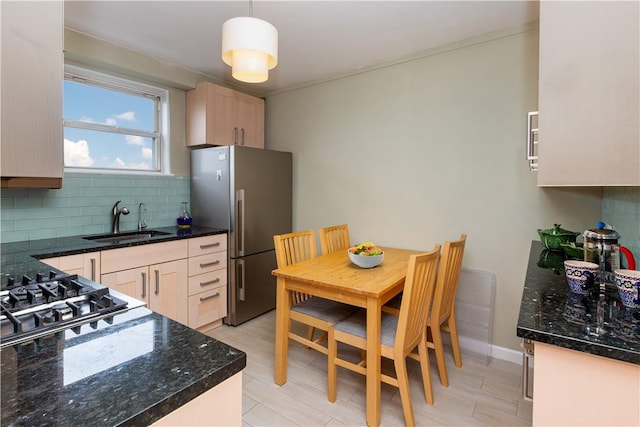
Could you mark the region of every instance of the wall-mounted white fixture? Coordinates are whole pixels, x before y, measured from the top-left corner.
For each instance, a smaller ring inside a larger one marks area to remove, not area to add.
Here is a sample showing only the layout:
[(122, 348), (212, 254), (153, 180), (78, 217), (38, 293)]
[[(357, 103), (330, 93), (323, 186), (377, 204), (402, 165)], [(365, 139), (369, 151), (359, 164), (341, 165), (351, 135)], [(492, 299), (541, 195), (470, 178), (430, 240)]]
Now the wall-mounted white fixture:
[(232, 77), (238, 80), (249, 83), (260, 83), (268, 80), (268, 71), (276, 66), (278, 61), (278, 33), (276, 28), (269, 22), (252, 17), (252, 0), (249, 0), (249, 17), (238, 17), (227, 20), (223, 25), (222, 32), (222, 59), (224, 63), (232, 67)]

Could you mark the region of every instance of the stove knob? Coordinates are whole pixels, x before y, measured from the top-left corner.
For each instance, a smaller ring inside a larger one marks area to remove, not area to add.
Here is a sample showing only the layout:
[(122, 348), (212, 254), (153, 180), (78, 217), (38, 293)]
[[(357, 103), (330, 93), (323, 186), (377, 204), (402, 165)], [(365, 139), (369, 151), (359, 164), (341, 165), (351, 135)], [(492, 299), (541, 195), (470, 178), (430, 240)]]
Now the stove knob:
[(38, 283), (42, 283), (43, 281), (43, 275), (41, 273), (37, 273), (36, 278), (36, 282)]
[(33, 280), (29, 277), (25, 275), (23, 275), (22, 278), (22, 285), (26, 286), (27, 285)]
[(53, 271), (50, 271), (49, 274), (49, 279), (53, 279), (55, 278), (57, 274)]
[(7, 283), (7, 287), (13, 287), (15, 284), (15, 279), (13, 277), (9, 277)]

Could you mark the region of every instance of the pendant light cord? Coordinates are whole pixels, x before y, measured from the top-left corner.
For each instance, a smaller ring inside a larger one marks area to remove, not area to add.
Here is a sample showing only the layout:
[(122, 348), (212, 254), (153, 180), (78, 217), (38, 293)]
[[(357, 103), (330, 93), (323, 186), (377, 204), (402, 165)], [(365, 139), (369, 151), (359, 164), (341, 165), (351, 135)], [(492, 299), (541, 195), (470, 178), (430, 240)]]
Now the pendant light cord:
[(253, 0), (249, 0), (249, 16), (252, 17), (253, 17)]

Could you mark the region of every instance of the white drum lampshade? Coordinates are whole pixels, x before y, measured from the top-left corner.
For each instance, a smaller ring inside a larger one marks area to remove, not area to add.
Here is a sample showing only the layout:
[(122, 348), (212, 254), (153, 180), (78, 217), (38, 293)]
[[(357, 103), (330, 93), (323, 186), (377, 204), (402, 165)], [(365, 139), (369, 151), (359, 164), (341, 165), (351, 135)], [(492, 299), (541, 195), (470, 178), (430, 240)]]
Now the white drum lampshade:
[(232, 67), (232, 76), (237, 80), (250, 83), (260, 83), (268, 80), (268, 70), (272, 69), (277, 65), (278, 47), (278, 32), (273, 25), (263, 20), (251, 17), (238, 17), (227, 20), (223, 25), (222, 32), (222, 61)]

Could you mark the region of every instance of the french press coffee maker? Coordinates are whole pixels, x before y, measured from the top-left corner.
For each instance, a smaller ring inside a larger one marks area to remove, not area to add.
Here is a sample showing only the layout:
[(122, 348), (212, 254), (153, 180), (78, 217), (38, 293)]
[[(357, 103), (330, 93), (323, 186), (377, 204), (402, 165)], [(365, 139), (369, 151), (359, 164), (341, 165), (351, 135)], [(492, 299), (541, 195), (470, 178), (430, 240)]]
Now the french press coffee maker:
[(584, 242), (584, 260), (590, 262), (600, 265), (600, 283), (614, 282), (613, 272), (621, 268), (620, 263), (620, 253), (624, 254), (627, 264), (627, 269), (635, 269), (635, 261), (631, 252), (626, 248), (618, 244), (620, 234), (614, 229), (600, 222), (597, 228), (585, 230), (583, 234)]

